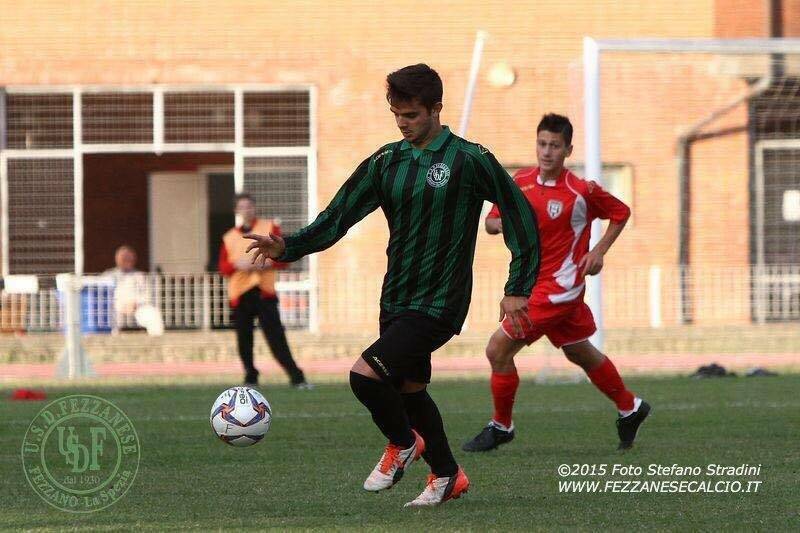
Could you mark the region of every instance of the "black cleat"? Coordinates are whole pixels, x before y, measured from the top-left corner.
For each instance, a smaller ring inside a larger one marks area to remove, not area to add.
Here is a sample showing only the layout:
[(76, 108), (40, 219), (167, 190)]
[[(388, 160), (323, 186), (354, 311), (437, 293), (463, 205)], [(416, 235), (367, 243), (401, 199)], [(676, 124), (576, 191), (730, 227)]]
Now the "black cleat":
[(648, 416), (651, 409), (650, 405), (646, 401), (642, 400), (637, 411), (625, 417), (618, 417), (616, 423), (620, 440), (617, 450), (627, 450), (633, 447), (639, 428)]
[(471, 440), (463, 444), (462, 450), (468, 452), (483, 452), (492, 450), (500, 446), (513, 440), (515, 435), (513, 426), (507, 431), (501, 429), (491, 422), (480, 432), (480, 433)]
[(249, 386), (258, 386), (258, 381), (259, 371), (255, 369), (247, 371), (247, 372), (244, 378), (244, 385)]

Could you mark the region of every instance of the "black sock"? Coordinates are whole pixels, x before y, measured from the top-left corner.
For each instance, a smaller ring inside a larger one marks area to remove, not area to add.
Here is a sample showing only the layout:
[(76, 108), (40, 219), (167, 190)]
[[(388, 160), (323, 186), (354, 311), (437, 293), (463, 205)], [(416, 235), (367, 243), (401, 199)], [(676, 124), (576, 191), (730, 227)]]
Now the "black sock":
[(458, 465), (453, 456), (444, 430), (443, 423), (440, 413), (435, 403), (426, 390), (407, 394), (401, 394), (405, 409), (412, 427), (424, 438), (426, 450), (423, 457), (430, 466), (433, 473), (438, 477), (450, 477), (457, 473)]
[(370, 411), (373, 421), (391, 443), (406, 448), (412, 446), (415, 440), (400, 394), (396, 389), (382, 381), (369, 378), (350, 371), (350, 383), (352, 391), (359, 401)]

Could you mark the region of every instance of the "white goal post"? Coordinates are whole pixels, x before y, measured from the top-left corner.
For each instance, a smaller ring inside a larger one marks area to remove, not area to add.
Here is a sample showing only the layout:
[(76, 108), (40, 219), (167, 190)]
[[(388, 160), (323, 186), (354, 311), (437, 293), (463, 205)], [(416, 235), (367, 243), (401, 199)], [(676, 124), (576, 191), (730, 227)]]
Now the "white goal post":
[[(648, 53), (652, 54), (665, 53), (736, 55), (748, 56), (756, 55), (800, 54), (800, 39), (605, 39), (600, 40), (585, 36), (583, 43), (585, 164), (585, 174), (592, 179), (600, 180), (603, 166), (601, 130), (601, 74), (603, 74), (603, 52)], [(592, 340), (599, 348), (603, 345), (603, 319), (600, 275), (588, 281), (588, 299), (597, 323), (598, 330)], [(601, 238), (601, 225), (596, 220), (592, 230), (592, 246)], [(730, 105), (742, 103), (750, 95), (744, 95), (738, 100)], [(704, 125), (708, 122), (699, 122), (697, 126)], [(707, 120), (717, 118), (712, 114)], [(761, 253), (758, 260), (764, 261)], [(757, 156), (762, 152), (757, 149)]]

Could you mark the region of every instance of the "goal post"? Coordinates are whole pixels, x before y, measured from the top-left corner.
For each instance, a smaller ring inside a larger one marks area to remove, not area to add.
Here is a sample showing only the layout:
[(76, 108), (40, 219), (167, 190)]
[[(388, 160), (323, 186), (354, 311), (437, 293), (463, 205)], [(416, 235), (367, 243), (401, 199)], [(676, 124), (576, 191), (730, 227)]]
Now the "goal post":
[[(800, 260), (785, 244), (800, 239), (800, 225), (792, 217), (799, 217), (800, 179), (789, 172), (792, 164), (800, 168), (800, 151), (792, 151), (800, 140), (800, 39), (595, 39), (587, 36), (583, 41), (583, 90), (584, 166), (586, 177), (601, 182), (610, 164), (629, 165), (636, 182), (630, 185), (641, 205), (634, 205), (635, 229), (631, 231), (637, 266), (672, 266), (677, 273), (671, 295), (660, 298), (652, 283), (671, 284), (669, 276), (651, 276), (649, 296), (643, 293), (641, 302), (659, 302), (661, 309), (651, 310), (650, 323), (673, 325), (701, 323), (759, 323), (794, 314), (776, 305), (794, 306), (796, 298), (789, 274)], [(741, 266), (745, 280), (738, 284), (746, 294), (745, 311), (726, 304), (729, 294), (710, 286), (706, 272), (716, 269), (713, 282), (722, 285), (720, 269)], [(599, 275), (587, 284), (588, 299), (599, 328), (593, 340), (601, 347), (608, 316), (601, 296), (613, 297), (614, 291), (603, 291)], [(592, 227), (592, 245), (601, 237), (602, 225)], [(765, 150), (772, 150), (773, 156), (765, 178)]]

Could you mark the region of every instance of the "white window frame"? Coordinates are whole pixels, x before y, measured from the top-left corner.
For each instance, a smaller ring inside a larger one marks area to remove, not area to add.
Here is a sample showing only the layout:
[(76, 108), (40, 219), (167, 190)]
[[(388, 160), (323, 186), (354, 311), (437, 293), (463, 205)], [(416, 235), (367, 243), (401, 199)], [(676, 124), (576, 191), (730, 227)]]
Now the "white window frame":
[[(73, 159), (74, 199), (74, 269), (76, 274), (82, 274), (84, 266), (83, 211), (83, 155), (95, 153), (128, 153), (229, 152), (234, 155), (234, 180), (236, 192), (242, 192), (244, 181), (244, 157), (268, 157), (299, 156), (307, 158), (308, 222), (317, 216), (317, 144), (318, 134), (317, 111), (318, 99), (316, 86), (309, 84), (222, 84), (218, 85), (146, 85), (124, 86), (92, 85), (61, 85), (43, 86), (31, 85), (5, 86), (0, 89), (7, 94), (73, 94), (73, 147), (66, 149), (5, 149), (0, 145), (0, 192), (2, 199), (0, 222), (0, 238), (2, 242), (2, 275), (9, 275), (9, 253), (8, 186), (7, 163), (10, 158), (32, 159), (69, 158)], [(102, 92), (120, 93), (149, 92), (153, 98), (153, 141), (149, 143), (89, 144), (82, 143), (82, 95)], [(168, 92), (232, 92), (234, 96), (234, 143), (164, 143), (164, 94)], [(267, 147), (244, 147), (244, 92), (284, 92), (308, 92), (309, 98), (309, 146)], [(318, 331), (318, 266), (316, 256), (309, 257), (309, 329), (313, 332)], [(0, 117), (5, 124), (4, 112)]]

